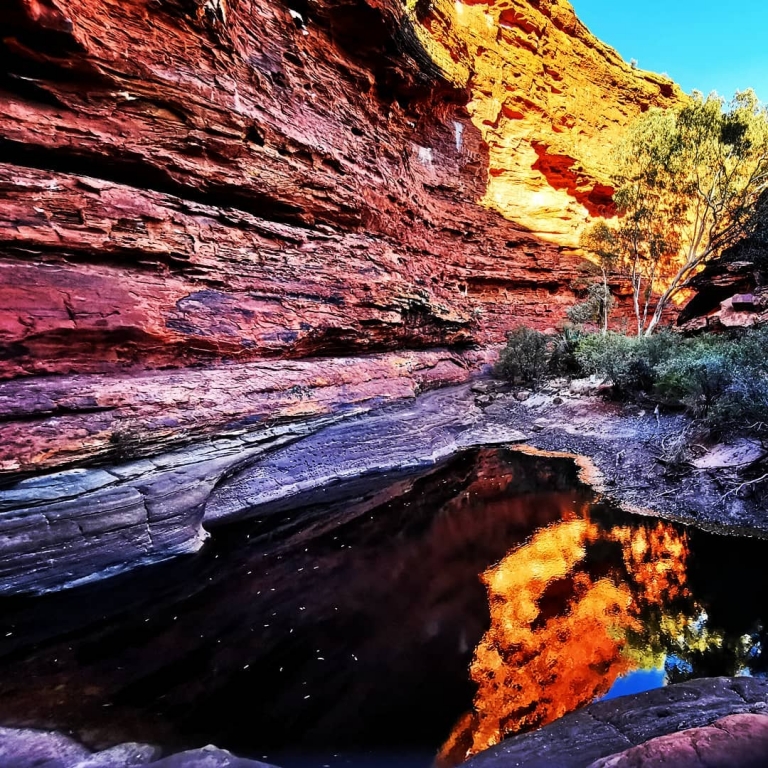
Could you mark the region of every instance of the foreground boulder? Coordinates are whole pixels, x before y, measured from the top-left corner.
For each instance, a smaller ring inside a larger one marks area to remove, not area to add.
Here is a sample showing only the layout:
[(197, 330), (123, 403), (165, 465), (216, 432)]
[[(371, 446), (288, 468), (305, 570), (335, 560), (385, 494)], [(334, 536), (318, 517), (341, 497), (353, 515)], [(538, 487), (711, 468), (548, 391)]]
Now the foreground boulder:
[(768, 762), (768, 715), (756, 714), (740, 714), (723, 718), (706, 727), (690, 729), (656, 738), (618, 754), (594, 762), (589, 768), (640, 768), (644, 766), (674, 766), (678, 768), (727, 768), (736, 764), (742, 768), (759, 768)]
[[(467, 768), (510, 768), (515, 765), (530, 768), (628, 768), (638, 766), (689, 766), (750, 765), (760, 744), (768, 755), (766, 741), (768, 706), (768, 680), (720, 677), (696, 680), (593, 704), (536, 731), (509, 738), (467, 762)], [(684, 763), (690, 754), (688, 747), (694, 744), (712, 752), (713, 762), (704, 757), (699, 763)], [(726, 735), (712, 735), (713, 728), (706, 727), (727, 718), (726, 724), (715, 725)], [(761, 715), (761, 719), (733, 720), (729, 715)], [(729, 752), (731, 763), (716, 762)], [(675, 755), (671, 761), (661, 762), (661, 755)], [(686, 736), (677, 732), (697, 729)], [(660, 741), (669, 734), (674, 734), (673, 738)], [(612, 756), (615, 762), (600, 760)]]

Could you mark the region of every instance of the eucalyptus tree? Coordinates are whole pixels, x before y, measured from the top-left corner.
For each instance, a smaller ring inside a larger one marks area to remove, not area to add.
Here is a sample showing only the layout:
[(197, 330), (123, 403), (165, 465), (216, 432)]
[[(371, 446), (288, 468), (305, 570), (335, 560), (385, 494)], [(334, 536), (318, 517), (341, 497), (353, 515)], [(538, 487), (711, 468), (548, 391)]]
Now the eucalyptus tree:
[[(599, 222), (590, 232), (604, 249), (610, 248), (613, 259), (632, 285), (638, 335), (650, 335), (660, 322), (670, 302), (684, 290), (703, 265), (755, 230), (768, 205), (757, 205), (768, 193), (768, 113), (751, 90), (737, 93), (728, 105), (714, 93), (706, 98), (696, 92), (678, 110), (649, 110), (631, 127), (616, 154), (615, 196), (618, 218), (606, 226)], [(586, 247), (605, 258), (587, 242)]]

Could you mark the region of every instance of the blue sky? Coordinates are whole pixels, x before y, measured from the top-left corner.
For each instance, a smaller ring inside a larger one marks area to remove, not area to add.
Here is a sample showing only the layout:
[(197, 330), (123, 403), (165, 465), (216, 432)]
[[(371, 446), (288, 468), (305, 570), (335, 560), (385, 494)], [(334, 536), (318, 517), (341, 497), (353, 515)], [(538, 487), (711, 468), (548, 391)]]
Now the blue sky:
[(696, 88), (706, 94), (713, 90), (729, 99), (737, 89), (752, 87), (763, 102), (768, 102), (768, 0), (734, 0), (716, 3), (706, 0), (632, 0), (626, 3), (619, 0), (570, 0), (576, 13), (596, 36), (619, 51), (625, 60), (636, 59), (642, 69), (668, 73), (687, 93)]

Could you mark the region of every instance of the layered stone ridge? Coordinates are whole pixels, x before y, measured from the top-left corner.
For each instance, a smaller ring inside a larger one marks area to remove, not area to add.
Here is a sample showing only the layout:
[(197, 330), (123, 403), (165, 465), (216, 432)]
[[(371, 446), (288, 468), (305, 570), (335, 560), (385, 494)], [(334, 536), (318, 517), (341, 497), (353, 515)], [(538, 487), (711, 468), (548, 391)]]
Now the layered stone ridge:
[(474, 204), (484, 193), (488, 151), (466, 114), (467, 94), (440, 79), (424, 55), (420, 65), (407, 52), (418, 45), (404, 30), (403, 10), (395, 0), (356, 0), (350, 3), (213, 2), (50, 0), (45, 4), (11, 0), (10, 23), (4, 31), (0, 130), (2, 359), (0, 376), (96, 371), (115, 364), (182, 367), (215, 359), (293, 358), (499, 341), (509, 324), (508, 311), (544, 325), (557, 319), (568, 296), (556, 294), (571, 266), (557, 252)]

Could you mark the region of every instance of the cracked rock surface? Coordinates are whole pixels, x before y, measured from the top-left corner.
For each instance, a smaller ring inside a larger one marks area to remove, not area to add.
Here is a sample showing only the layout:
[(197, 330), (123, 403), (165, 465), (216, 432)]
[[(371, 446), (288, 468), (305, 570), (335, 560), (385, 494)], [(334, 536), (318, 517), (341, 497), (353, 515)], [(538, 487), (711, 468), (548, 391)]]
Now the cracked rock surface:
[(669, 765), (678, 768), (727, 768), (737, 763), (742, 768), (759, 768), (765, 765), (768, 754), (768, 717), (764, 714), (736, 714), (717, 720), (710, 726), (689, 729), (676, 733), (654, 738), (643, 744), (612, 756), (595, 761), (589, 768), (638, 768), (655, 765)]

